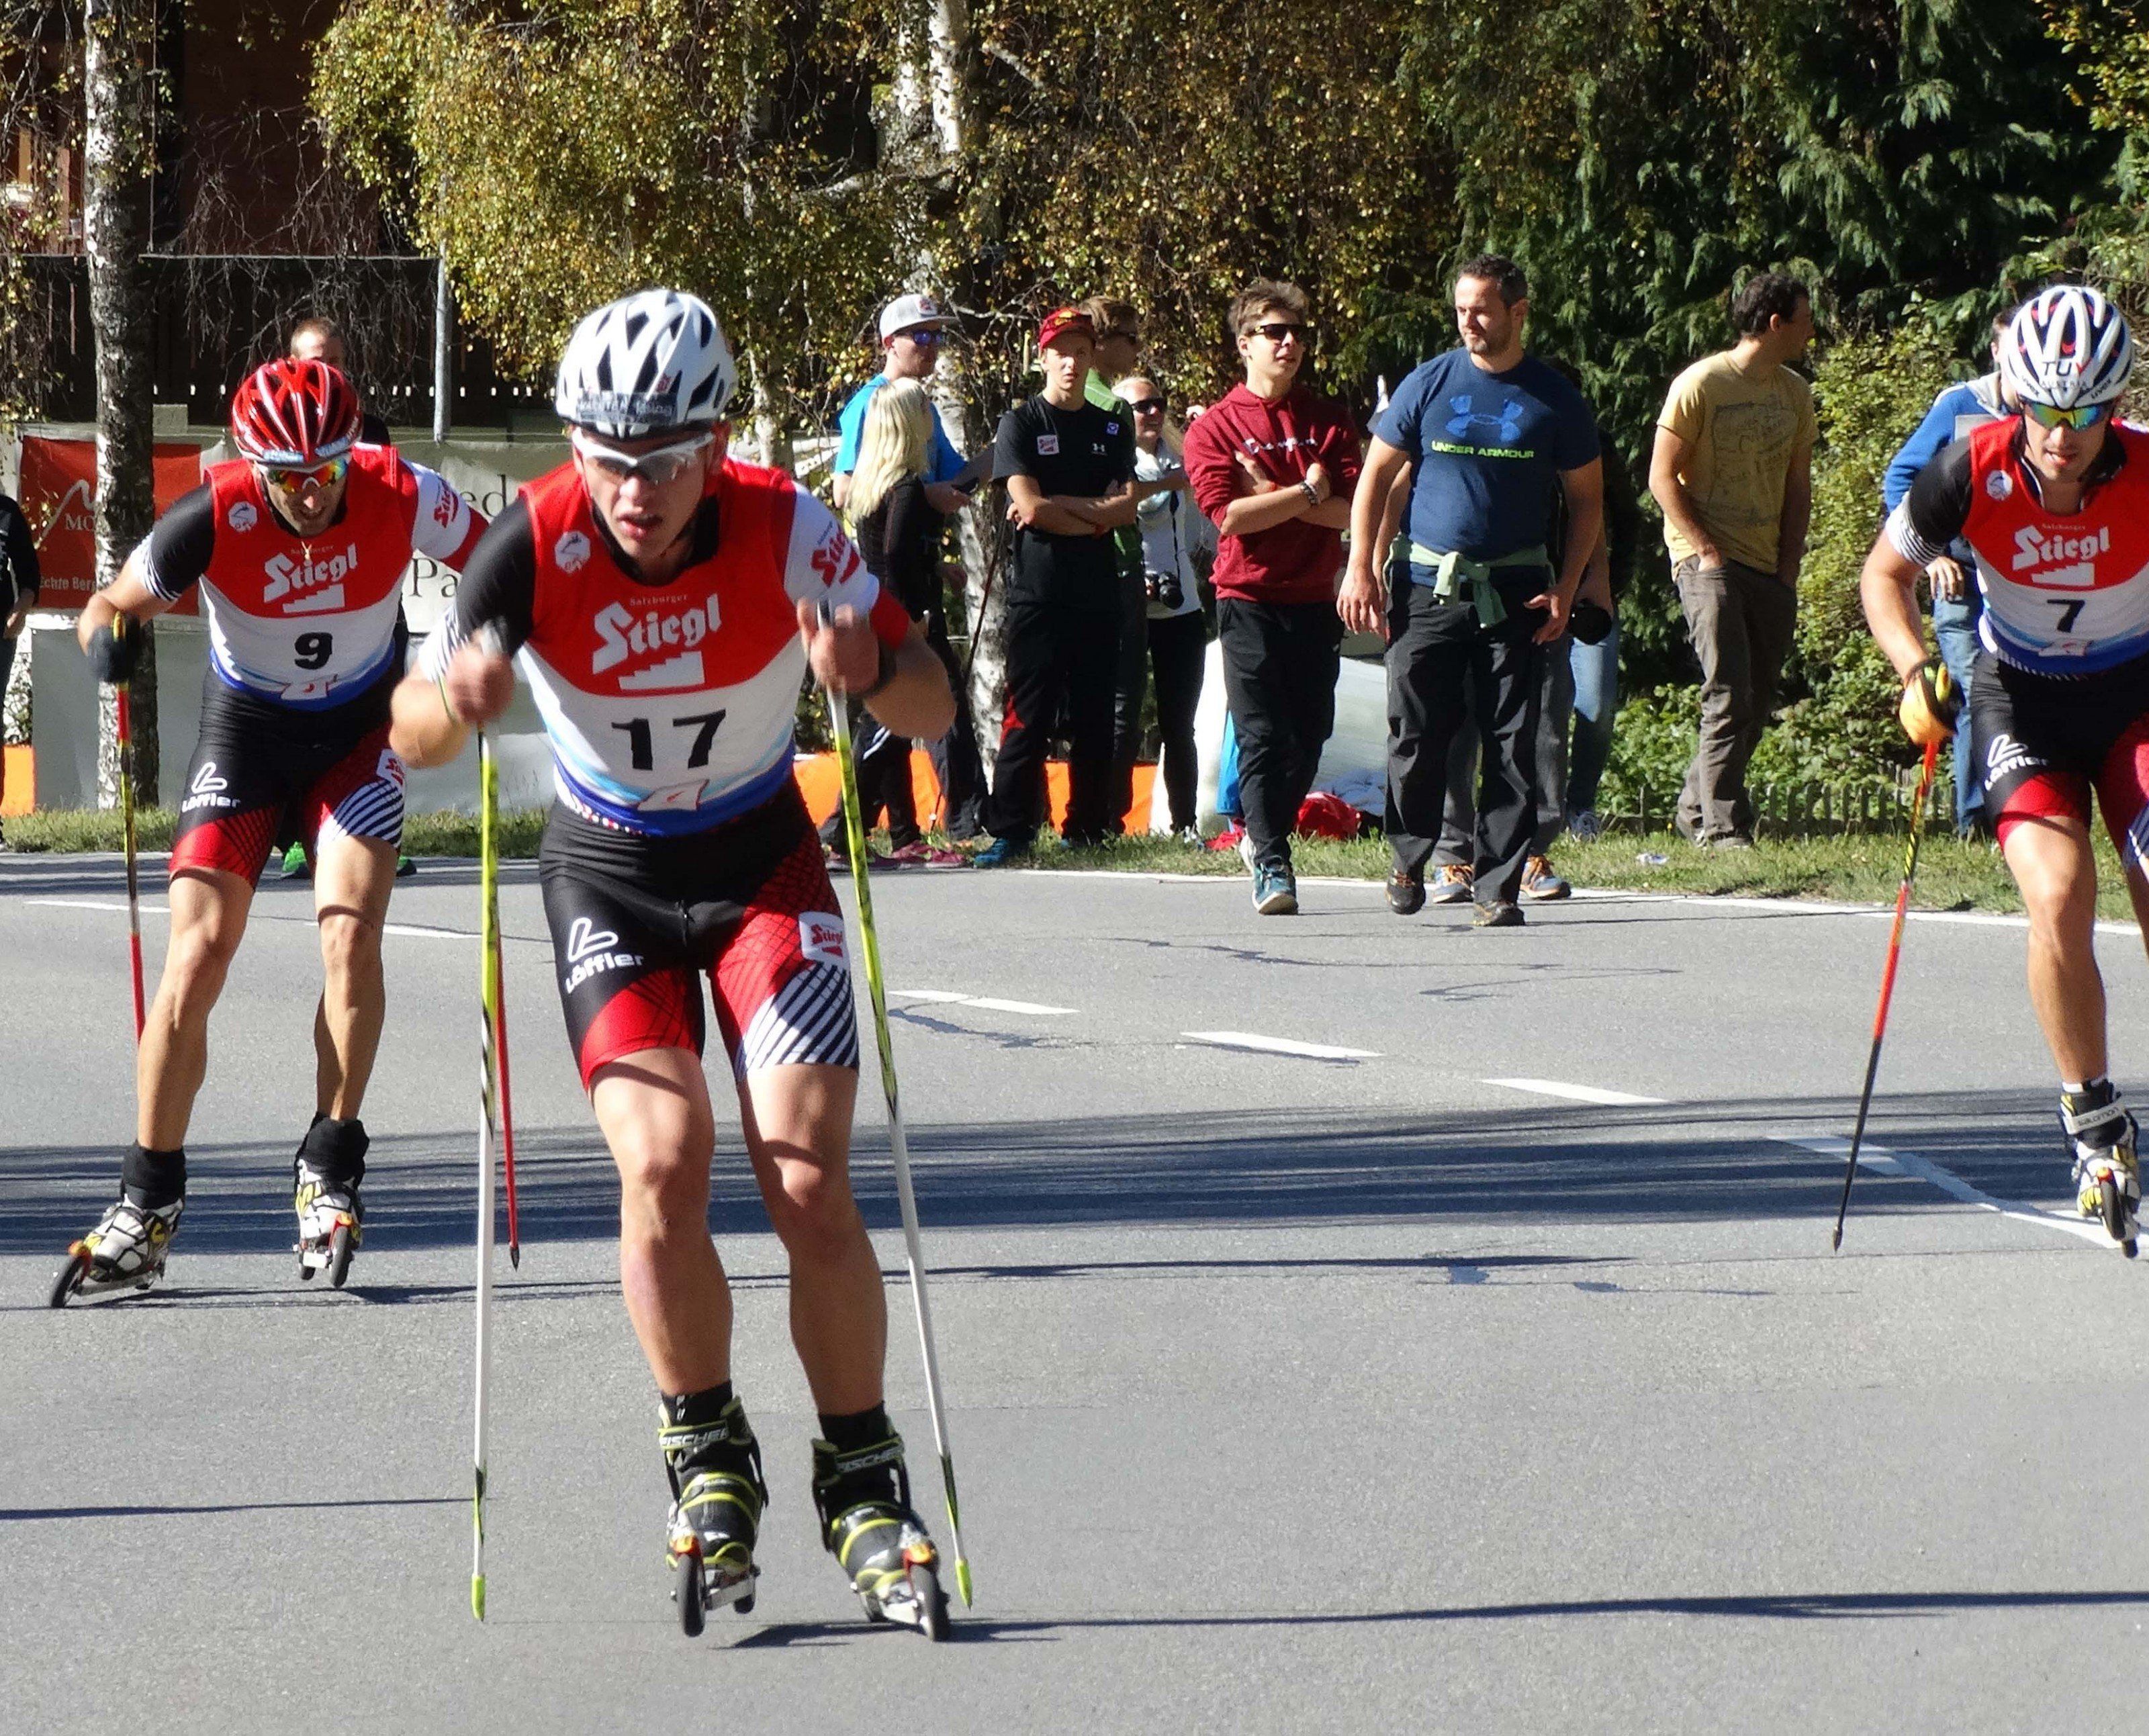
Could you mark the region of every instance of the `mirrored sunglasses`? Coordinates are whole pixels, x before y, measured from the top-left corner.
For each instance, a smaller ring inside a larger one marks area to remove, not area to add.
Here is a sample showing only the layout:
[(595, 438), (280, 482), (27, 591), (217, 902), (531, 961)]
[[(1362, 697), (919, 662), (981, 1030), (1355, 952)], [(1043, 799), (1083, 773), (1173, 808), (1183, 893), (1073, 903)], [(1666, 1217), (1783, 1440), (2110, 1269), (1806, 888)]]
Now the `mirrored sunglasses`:
[(2109, 402), (2077, 406), (2067, 409), (2024, 400), (2022, 406), (2023, 412), (2046, 429), (2056, 429), (2063, 426), (2079, 430), (2092, 427), (2111, 413), (2114, 406)]
[(316, 481), (325, 487), (332, 486), (344, 477), (349, 468), (349, 456), (341, 456), (310, 467), (261, 466), (261, 475), (268, 486), (286, 492), (295, 492), (310, 481)]

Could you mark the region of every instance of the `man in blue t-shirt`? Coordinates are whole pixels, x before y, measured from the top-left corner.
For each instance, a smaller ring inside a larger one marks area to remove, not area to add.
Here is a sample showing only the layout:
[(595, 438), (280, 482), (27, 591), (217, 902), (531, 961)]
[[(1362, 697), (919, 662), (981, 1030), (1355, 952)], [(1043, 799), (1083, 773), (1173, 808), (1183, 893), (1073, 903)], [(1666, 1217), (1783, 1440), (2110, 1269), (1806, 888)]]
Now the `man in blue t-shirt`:
[[(1513, 261), (1489, 254), (1470, 259), (1458, 271), (1453, 298), (1462, 345), (1422, 365), (1405, 379), (1376, 425), (1353, 501), (1350, 565), (1336, 607), (1349, 630), (1385, 632), (1390, 733), (1386, 820), (1392, 853), (1391, 909), (1407, 916), (1424, 905), (1423, 870), (1440, 829), (1450, 743), (1467, 713), (1473, 714), (1483, 746), (1472, 885), (1477, 927), (1520, 925), (1517, 896), (1530, 851), (1536, 812), (1534, 755), (1543, 647), (1559, 639), (1602, 524), (1602, 475), (1594, 416), (1578, 390), (1525, 350), (1527, 281)], [(1408, 500), (1409, 578), (1390, 595), (1381, 575), (1382, 526), (1392, 490), (1407, 469), (1413, 472)], [(1557, 576), (1546, 548), (1553, 488), (1567, 502), (1568, 533)]]
[[(851, 476), (856, 469), (867, 410), (875, 393), (891, 379), (929, 380), (937, 367), (950, 319), (934, 296), (913, 294), (896, 298), (883, 309), (878, 326), (885, 360), (883, 371), (857, 390), (838, 415), (838, 447), (833, 466), (834, 503), (839, 511), (846, 506)], [(990, 480), (989, 458), (968, 463), (949, 440), (938, 410), (929, 397), (931, 436), (925, 476), (927, 497), (936, 511), (950, 516), (969, 504), (979, 482)]]

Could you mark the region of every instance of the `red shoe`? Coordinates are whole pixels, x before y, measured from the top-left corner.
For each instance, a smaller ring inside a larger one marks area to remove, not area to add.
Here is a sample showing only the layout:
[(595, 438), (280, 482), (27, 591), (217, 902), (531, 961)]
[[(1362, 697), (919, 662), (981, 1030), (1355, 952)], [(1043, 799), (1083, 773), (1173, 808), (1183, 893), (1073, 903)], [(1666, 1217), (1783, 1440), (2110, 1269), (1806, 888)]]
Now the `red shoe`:
[(967, 858), (954, 850), (935, 848), (920, 838), (895, 850), (886, 860), (893, 865), (932, 868), (964, 868), (969, 865)]

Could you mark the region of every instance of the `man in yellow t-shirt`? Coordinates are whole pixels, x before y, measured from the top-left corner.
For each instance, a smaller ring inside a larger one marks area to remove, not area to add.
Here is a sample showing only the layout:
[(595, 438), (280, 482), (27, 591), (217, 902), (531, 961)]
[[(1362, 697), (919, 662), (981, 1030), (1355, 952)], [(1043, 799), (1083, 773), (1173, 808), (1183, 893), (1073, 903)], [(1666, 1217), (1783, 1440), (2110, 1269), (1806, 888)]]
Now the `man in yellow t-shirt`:
[(1804, 551), (1811, 507), (1810, 464), (1818, 430), (1809, 386), (1789, 365), (1802, 359), (1814, 333), (1810, 299), (1804, 284), (1784, 274), (1759, 273), (1734, 299), (1734, 347), (1693, 364), (1673, 381), (1658, 422), (1648, 481), (1661, 508), (1678, 590), (1703, 676), (1699, 742), (1678, 800), (1679, 828), (1702, 847), (1744, 848), (1750, 844), (1753, 813), (1744, 773), (1773, 709), (1777, 678), (1793, 639), (1799, 567)]

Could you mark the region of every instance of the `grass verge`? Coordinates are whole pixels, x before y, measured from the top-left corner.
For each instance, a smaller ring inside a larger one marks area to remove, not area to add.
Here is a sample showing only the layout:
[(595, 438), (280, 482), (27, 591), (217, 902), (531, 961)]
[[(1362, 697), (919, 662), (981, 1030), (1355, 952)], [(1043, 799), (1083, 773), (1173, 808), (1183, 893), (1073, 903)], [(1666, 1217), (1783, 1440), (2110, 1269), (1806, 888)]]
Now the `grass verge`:
[[(1617, 834), (1588, 843), (1563, 838), (1554, 852), (1558, 870), (1578, 886), (1602, 888), (1891, 903), (1900, 880), (1905, 840), (1900, 833), (1764, 839), (1748, 853), (1702, 852), (1668, 833)], [(2021, 902), (1996, 851), (1944, 834), (1926, 838), (1913, 902), (1925, 909), (2020, 912)], [(1141, 836), (1093, 849), (1039, 848), (1029, 864), (1037, 868), (1234, 876), (1245, 873), (1236, 853), (1194, 849), (1160, 836)], [(10, 818), (4, 828), (10, 844), (23, 852), (116, 851), (122, 846), (119, 817), (113, 813), (60, 811)], [(1299, 873), (1380, 880), (1389, 872), (1384, 842), (1301, 839), (1293, 850)], [(472, 857), (477, 853), (477, 825), (473, 817), (439, 812), (409, 817), (404, 848), (414, 857)], [(2100, 915), (2122, 919), (2131, 912), (2116, 855), (2101, 831), (2097, 835)], [(545, 815), (541, 810), (521, 810), (501, 816), (502, 853), (511, 859), (534, 856)], [(165, 808), (138, 816), (138, 838), (145, 852), (169, 848), (175, 816)]]

